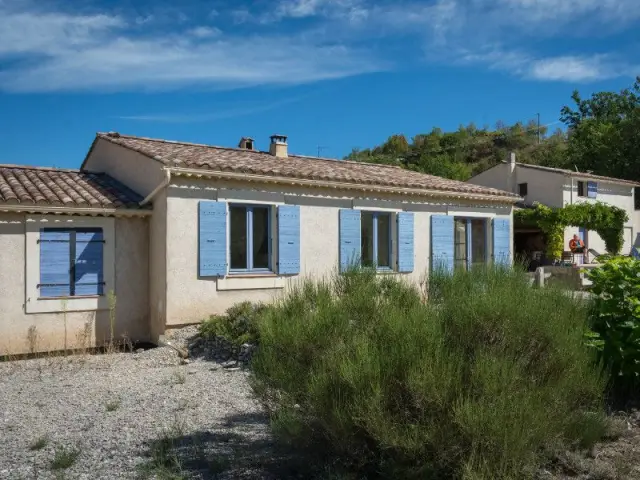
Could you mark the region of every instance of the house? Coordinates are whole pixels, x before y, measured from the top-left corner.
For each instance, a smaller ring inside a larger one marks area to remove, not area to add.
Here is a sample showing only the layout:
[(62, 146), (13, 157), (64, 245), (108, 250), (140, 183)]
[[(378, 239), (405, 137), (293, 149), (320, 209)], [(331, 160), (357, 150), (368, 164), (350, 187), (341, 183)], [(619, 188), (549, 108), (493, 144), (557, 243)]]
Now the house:
[[(471, 178), (468, 182), (477, 185), (505, 190), (521, 196), (524, 200), (524, 206), (529, 206), (537, 202), (552, 207), (559, 207), (586, 202), (601, 202), (621, 208), (628, 214), (628, 221), (624, 228), (624, 245), (621, 253), (630, 254), (640, 227), (638, 212), (635, 207), (635, 190), (640, 184), (636, 182), (565, 169), (547, 167), (516, 162), (515, 156), (512, 152), (509, 162), (505, 161)], [(606, 253), (605, 243), (595, 231), (588, 231), (582, 228), (567, 227), (564, 234), (564, 244), (567, 245), (574, 234), (579, 234), (588, 248), (600, 253)], [(517, 230), (515, 236), (516, 244), (520, 237), (521, 232), (523, 236), (529, 232)], [(516, 245), (516, 251), (520, 250)]]
[(253, 139), (243, 137), (237, 149), (129, 136), (113, 133), (98, 133), (79, 170), (0, 166), (0, 261), (3, 271), (0, 283), (0, 354), (78, 347), (81, 339), (95, 346), (112, 337), (126, 336), (134, 341), (156, 341), (170, 328), (195, 323), (240, 301), (268, 301), (301, 278), (329, 275), (360, 259), (381, 271), (419, 283), (435, 265), (450, 269), (488, 262), (511, 262), (512, 208), (519, 197), (512, 193), (409, 171), (397, 167), (291, 155), (284, 135), (271, 136), (269, 151), (257, 151)]

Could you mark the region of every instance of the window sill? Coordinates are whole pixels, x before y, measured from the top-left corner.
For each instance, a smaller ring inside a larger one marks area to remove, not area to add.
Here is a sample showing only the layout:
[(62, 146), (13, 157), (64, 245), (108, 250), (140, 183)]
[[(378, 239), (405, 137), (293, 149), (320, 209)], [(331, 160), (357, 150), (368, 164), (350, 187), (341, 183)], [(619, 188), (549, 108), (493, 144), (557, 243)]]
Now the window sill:
[(217, 279), (217, 291), (245, 290), (276, 289), (282, 289), (286, 284), (286, 278), (272, 273), (256, 274), (258, 273), (248, 274), (243, 273), (235, 274), (231, 273), (226, 277)]
[(276, 278), (279, 276), (273, 272), (236, 272), (230, 271), (227, 277), (240, 278)]
[(98, 299), (104, 297), (104, 295), (86, 295), (84, 296), (72, 296), (50, 297), (38, 297), (37, 299), (38, 301), (55, 300), (63, 300), (72, 301), (78, 299), (78, 300), (83, 299)]

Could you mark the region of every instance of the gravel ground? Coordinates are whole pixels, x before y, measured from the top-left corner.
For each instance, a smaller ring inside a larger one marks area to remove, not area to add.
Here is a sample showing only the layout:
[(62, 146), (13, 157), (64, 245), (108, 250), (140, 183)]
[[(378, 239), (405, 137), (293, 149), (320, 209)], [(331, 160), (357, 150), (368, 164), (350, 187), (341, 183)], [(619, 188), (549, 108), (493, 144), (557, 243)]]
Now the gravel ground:
[[(46, 358), (0, 363), (0, 479), (127, 479), (141, 477), (145, 471), (152, 478), (175, 478), (163, 475), (162, 466), (189, 478), (273, 478), (268, 472), (270, 463), (278, 463), (274, 459), (265, 416), (252, 397), (245, 371), (198, 360), (184, 365), (174, 350), (164, 347), (137, 353), (119, 353)], [(171, 340), (183, 347), (196, 330), (191, 328), (178, 331)], [(65, 459), (72, 464), (64, 469), (64, 463)], [(74, 451), (80, 454), (73, 462)]]

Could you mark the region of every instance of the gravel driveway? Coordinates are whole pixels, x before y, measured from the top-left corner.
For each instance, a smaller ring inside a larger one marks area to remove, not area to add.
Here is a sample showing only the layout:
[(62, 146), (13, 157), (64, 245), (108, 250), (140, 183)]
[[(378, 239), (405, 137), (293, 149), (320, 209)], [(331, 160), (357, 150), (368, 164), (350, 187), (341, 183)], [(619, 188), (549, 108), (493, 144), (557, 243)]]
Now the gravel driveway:
[(266, 467), (273, 459), (266, 418), (252, 397), (245, 370), (225, 368), (215, 363), (199, 360), (182, 365), (175, 351), (166, 347), (137, 352), (47, 358), (0, 363), (0, 479), (54, 479), (184, 478), (273, 478)]

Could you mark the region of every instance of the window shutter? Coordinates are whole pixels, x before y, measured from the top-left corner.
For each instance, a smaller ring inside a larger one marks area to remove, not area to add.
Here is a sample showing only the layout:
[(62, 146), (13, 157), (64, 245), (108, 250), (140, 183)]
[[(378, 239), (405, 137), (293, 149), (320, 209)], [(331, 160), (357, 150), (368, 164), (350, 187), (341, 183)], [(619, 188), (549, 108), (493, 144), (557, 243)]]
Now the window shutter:
[(587, 196), (590, 198), (596, 198), (597, 196), (597, 182), (587, 182)]
[(398, 272), (412, 272), (414, 269), (414, 214), (409, 212), (401, 212), (397, 214), (398, 236)]
[(227, 202), (205, 201), (199, 202), (199, 276), (204, 277), (225, 276), (227, 272)]
[(74, 273), (75, 295), (102, 295), (104, 290), (103, 285), (103, 250), (104, 242), (102, 229), (94, 231), (82, 231), (72, 232), (72, 239), (75, 234), (75, 258)]
[(510, 219), (505, 219), (495, 218), (493, 221), (493, 249), (494, 263), (502, 265), (511, 265), (511, 242)]
[(453, 272), (454, 266), (454, 217), (445, 215), (431, 215), (431, 252), (432, 262), (431, 266), (432, 270), (443, 270), (447, 272)]
[(278, 274), (300, 274), (300, 206), (284, 205), (278, 207)]
[(359, 265), (361, 254), (361, 214), (359, 210), (341, 209), (339, 216), (340, 271), (343, 272), (349, 269), (350, 267)]
[(70, 270), (71, 266), (70, 257), (70, 232), (57, 230), (41, 230), (40, 235), (40, 283), (39, 287), (40, 297), (62, 297), (70, 295)]

